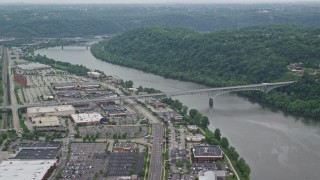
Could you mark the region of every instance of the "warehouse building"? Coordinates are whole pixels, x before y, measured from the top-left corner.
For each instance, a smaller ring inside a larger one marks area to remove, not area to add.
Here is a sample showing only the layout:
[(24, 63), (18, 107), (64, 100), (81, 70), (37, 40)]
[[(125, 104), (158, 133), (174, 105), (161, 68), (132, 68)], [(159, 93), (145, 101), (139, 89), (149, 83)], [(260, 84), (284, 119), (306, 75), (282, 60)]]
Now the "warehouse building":
[(76, 82), (73, 82), (69, 83), (52, 83), (52, 87), (57, 90), (68, 89), (81, 89), (94, 88), (98, 88), (100, 87), (100, 83), (96, 82), (79, 82), (81, 83)]
[(50, 66), (38, 63), (27, 63), (29, 64), (24, 64), (16, 65), (15, 68), (15, 74), (21, 74), (19, 75), (26, 74), (44, 74), (52, 72), (53, 70)]
[(63, 105), (59, 106), (55, 106), (39, 107), (35, 107), (27, 108), (27, 115), (29, 118), (36, 117), (53, 116), (70, 116), (70, 115), (75, 113), (75, 108), (71, 105)]
[(7, 160), (9, 161), (5, 161), (1, 162), (0, 167), (0, 179), (15, 180), (27, 179), (30, 180), (41, 180), (46, 179), (50, 177), (50, 174), (56, 166), (56, 160)]
[(56, 127), (61, 126), (61, 124), (59, 118), (56, 116), (49, 116), (45, 117), (33, 117), (32, 119), (32, 123), (34, 127)]
[(71, 115), (71, 119), (73, 120), (76, 125), (85, 125), (96, 124), (100, 124), (100, 120), (104, 118), (101, 114), (97, 113), (81, 113), (79, 114), (73, 114)]
[(192, 148), (195, 162), (201, 163), (202, 162), (213, 162), (213, 161), (222, 159), (223, 155), (219, 145), (212, 145), (210, 146), (193, 146)]

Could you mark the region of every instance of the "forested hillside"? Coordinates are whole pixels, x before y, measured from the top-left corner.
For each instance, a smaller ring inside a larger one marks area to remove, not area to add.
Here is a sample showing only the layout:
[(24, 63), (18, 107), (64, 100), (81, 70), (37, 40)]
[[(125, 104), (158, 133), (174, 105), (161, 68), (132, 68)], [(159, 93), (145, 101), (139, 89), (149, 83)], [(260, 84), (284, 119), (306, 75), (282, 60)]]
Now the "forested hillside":
[(164, 25), (176, 26), (190, 28), (198, 31), (205, 32), (228, 29), (267, 24), (288, 24), (320, 26), (320, 7), (313, 4), (271, 4), (233, 5), (229, 4), (225, 5), (221, 4), (191, 5), (101, 5), (30, 5), (25, 4), (21, 5), (0, 5), (0, 36), (11, 37), (71, 37), (119, 33), (145, 26)]
[[(266, 96), (260, 93), (251, 93), (247, 95), (263, 102), (271, 104), (291, 113), (308, 116), (316, 118), (320, 117), (320, 82), (318, 82), (319, 74), (313, 75), (308, 73), (315, 74), (319, 68), (320, 60), (320, 28), (303, 27), (293, 26), (262, 26), (258, 27), (252, 27), (235, 30), (230, 30), (208, 33), (201, 33), (186, 29), (179, 28), (165, 27), (140, 28), (120, 35), (108, 41), (103, 41), (91, 48), (93, 54), (97, 57), (103, 60), (151, 72), (167, 77), (197, 82), (211, 86), (221, 86), (281, 81), (290, 80), (299, 80), (297, 84), (271, 92)], [(287, 68), (288, 64), (301, 62), (305, 72), (304, 75), (292, 71)]]

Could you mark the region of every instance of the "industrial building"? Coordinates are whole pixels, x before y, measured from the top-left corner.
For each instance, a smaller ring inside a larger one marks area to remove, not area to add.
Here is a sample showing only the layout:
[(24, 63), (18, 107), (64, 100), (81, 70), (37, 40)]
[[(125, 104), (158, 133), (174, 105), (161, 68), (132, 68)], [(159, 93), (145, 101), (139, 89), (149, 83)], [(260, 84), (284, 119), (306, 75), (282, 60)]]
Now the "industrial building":
[(81, 113), (79, 114), (73, 114), (71, 115), (71, 119), (73, 120), (76, 125), (80, 125), (82, 124), (86, 125), (87, 123), (87, 125), (92, 124), (100, 124), (100, 120), (104, 118), (101, 114), (97, 113)]
[(0, 167), (0, 179), (15, 180), (27, 179), (30, 180), (41, 180), (46, 179), (50, 177), (50, 173), (56, 166), (56, 160), (7, 160), (9, 161), (5, 161), (1, 162)]
[(81, 83), (76, 82), (73, 82), (69, 83), (52, 83), (52, 87), (57, 90), (66, 89), (81, 89), (94, 88), (98, 88), (100, 87), (100, 83), (96, 82), (79, 82)]
[(32, 123), (34, 127), (54, 127), (61, 126), (61, 124), (58, 117), (56, 116), (49, 116), (45, 117), (33, 117), (32, 119)]
[(125, 153), (130, 152), (135, 152), (137, 147), (136, 148), (136, 144), (132, 143), (116, 143), (113, 148), (113, 152), (127, 152)]
[(55, 106), (39, 107), (35, 107), (27, 108), (27, 115), (29, 118), (36, 117), (53, 116), (70, 116), (71, 114), (75, 114), (75, 108), (71, 105), (63, 105), (59, 106)]
[(221, 150), (219, 145), (212, 145), (210, 146), (193, 146), (192, 149), (194, 157), (194, 161), (199, 163), (204, 162), (213, 162), (213, 161), (222, 159), (223, 155), (222, 154), (222, 150)]
[(50, 66), (38, 63), (27, 63), (29, 64), (24, 64), (16, 65), (15, 68), (15, 74), (21, 74), (19, 75), (28, 74), (44, 74), (52, 72), (53, 70)]

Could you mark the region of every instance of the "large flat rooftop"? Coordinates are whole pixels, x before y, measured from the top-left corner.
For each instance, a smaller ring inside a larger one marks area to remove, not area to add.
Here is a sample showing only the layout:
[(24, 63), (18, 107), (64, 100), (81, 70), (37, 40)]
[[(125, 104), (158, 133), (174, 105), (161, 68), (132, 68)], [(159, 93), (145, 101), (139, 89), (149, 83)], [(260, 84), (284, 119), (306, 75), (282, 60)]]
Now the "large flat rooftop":
[(104, 117), (101, 114), (97, 113), (81, 113), (77, 114), (72, 114), (71, 117), (72, 119), (76, 124), (81, 123), (87, 123), (100, 122), (100, 120)]
[(27, 64), (23, 64), (17, 65), (14, 67), (24, 70), (35, 70), (46, 69), (51, 68), (51, 66), (43, 64), (37, 63), (29, 63)]
[(34, 148), (36, 149), (22, 149), (13, 159), (36, 160), (56, 159), (56, 158), (59, 154), (60, 149), (44, 149), (42, 148), (38, 149)]
[(71, 111), (75, 111), (75, 108), (71, 105), (64, 105), (60, 106), (55, 106), (39, 107), (33, 107), (27, 108), (27, 112), (28, 114), (31, 113), (50, 113), (54, 112)]
[(222, 156), (222, 152), (219, 145), (214, 145), (210, 146), (193, 146), (193, 151), (194, 157), (220, 157)]
[(56, 160), (8, 160), (10, 161), (5, 161), (1, 162), (0, 167), (0, 179), (9, 180), (42, 180), (45, 175), (48, 169), (55, 164)]
[(34, 142), (36, 143), (32, 142), (28, 142), (30, 143), (24, 143), (20, 144), (20, 148), (60, 148), (61, 144), (60, 142)]
[(32, 118), (32, 122), (34, 126), (39, 127), (46, 127), (59, 126), (61, 125), (58, 117), (56, 116), (50, 116), (48, 117), (36, 117)]

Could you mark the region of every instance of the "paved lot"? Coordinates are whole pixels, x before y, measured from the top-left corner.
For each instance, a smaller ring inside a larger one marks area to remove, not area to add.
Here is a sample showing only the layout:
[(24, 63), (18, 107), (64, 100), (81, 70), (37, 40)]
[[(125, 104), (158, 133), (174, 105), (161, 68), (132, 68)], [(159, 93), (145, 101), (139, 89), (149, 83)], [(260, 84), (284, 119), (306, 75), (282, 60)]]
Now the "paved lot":
[(71, 146), (71, 157), (69, 161), (67, 163), (62, 174), (62, 179), (76, 179), (74, 180), (82, 179), (86, 180), (87, 179), (93, 179), (95, 173), (99, 173), (102, 177), (107, 171), (107, 157), (105, 152), (107, 145), (106, 143), (72, 143)]
[[(100, 133), (100, 137), (105, 138), (114, 138), (116, 135), (118, 139), (121, 139), (122, 137), (129, 138), (133, 138), (142, 137), (148, 134), (148, 127), (145, 125), (124, 126), (114, 126), (104, 125), (100, 125), (98, 126), (89, 126), (79, 127), (80, 134), (81, 136), (90, 135), (90, 134), (95, 135), (97, 132)], [(118, 137), (121, 136), (121, 138)]]

